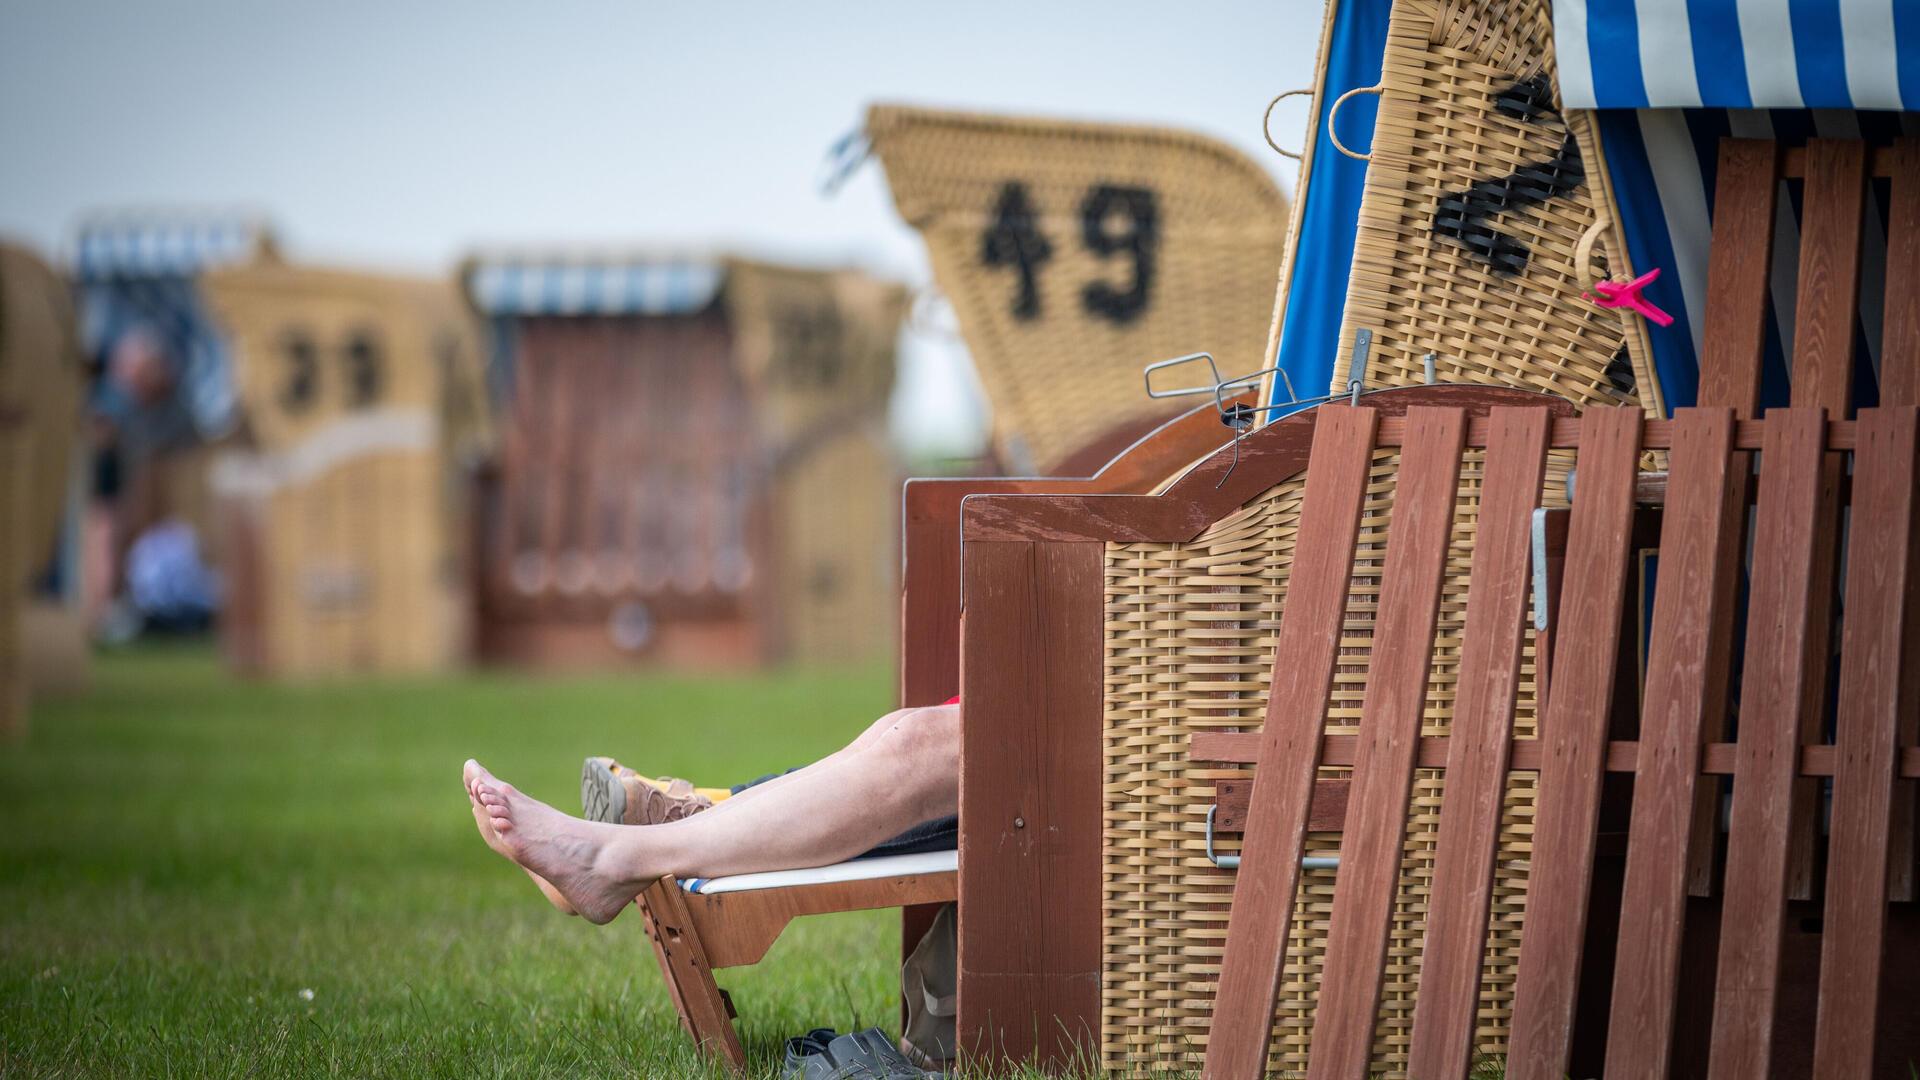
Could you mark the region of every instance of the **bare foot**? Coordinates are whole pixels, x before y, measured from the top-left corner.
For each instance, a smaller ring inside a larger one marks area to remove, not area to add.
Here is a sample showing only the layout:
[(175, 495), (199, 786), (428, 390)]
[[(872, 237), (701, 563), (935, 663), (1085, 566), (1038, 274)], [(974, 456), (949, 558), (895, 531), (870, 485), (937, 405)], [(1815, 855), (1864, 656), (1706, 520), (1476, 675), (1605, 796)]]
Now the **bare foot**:
[[(468, 793), (477, 828), (488, 847), (513, 862), (513, 855), (494, 830), (490, 818), (478, 798), (476, 789), (468, 782)], [(578, 914), (569, 901), (550, 883), (531, 870), (522, 867), (540, 890), (545, 898), (557, 909), (570, 916)]]
[(601, 855), (623, 827), (586, 821), (566, 815), (499, 780), (474, 761), (468, 761), (465, 772), (472, 788), (507, 856), (554, 887), (582, 917), (596, 924), (610, 923), (649, 883), (599, 865)]

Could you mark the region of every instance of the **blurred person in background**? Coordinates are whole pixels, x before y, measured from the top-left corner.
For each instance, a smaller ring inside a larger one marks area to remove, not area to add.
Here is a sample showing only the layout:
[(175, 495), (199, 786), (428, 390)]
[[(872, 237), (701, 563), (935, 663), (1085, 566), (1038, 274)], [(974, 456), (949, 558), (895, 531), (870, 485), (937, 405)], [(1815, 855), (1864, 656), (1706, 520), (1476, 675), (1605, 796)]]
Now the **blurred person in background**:
[[(163, 523), (155, 465), (164, 454), (197, 445), (198, 433), (180, 392), (177, 370), (162, 336), (151, 326), (135, 323), (115, 338), (98, 370), (91, 403), (92, 491), (85, 530), (85, 600), (88, 619), (107, 640), (124, 640), (138, 633), (145, 620), (124, 595), (127, 565), (143, 533)], [(142, 571), (148, 599), (183, 591), (160, 587), (159, 582), (181, 565), (177, 531), (171, 539), (163, 539), (155, 551), (168, 556), (156, 567), (150, 558)], [(212, 593), (191, 582), (183, 592), (201, 594), (211, 604)], [(211, 608), (186, 618), (190, 622), (210, 616)]]

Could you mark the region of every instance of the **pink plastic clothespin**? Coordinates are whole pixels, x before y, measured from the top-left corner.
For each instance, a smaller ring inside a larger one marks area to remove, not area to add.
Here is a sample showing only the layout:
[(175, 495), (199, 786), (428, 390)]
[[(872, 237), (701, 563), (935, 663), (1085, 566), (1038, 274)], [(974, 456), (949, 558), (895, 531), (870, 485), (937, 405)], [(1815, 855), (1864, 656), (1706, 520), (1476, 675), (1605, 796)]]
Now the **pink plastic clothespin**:
[(1626, 308), (1636, 312), (1662, 327), (1670, 326), (1673, 322), (1673, 317), (1646, 299), (1641, 293), (1644, 288), (1659, 277), (1661, 269), (1655, 268), (1629, 282), (1600, 281), (1595, 284), (1594, 291), (1600, 295), (1582, 294), (1597, 305), (1606, 308)]

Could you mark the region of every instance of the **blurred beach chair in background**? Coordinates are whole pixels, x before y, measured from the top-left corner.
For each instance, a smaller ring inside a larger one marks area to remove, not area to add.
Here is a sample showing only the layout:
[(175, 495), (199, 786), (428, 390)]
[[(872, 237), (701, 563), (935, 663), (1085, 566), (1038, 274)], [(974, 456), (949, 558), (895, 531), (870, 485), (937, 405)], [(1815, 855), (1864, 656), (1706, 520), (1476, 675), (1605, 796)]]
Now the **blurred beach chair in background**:
[[(29, 701), (35, 689), (47, 690), (48, 673), (28, 662), (36, 647), (27, 634), (30, 611), (54, 607), (62, 636), (84, 637), (71, 588), (66, 601), (50, 605), (31, 586), (48, 568), (61, 538), (73, 534), (74, 466), (79, 455), (84, 376), (69, 288), (44, 261), (22, 248), (0, 244), (0, 738), (25, 736)], [(84, 665), (84, 647), (63, 650), (78, 655), (67, 665)]]
[(224, 654), (237, 671), (278, 677), (446, 671), (467, 663), (472, 654), (469, 477), (493, 447), (492, 406), (484, 383), (482, 333), (450, 282), (291, 266), (269, 259), (203, 274), (199, 284), (229, 341), (238, 435), (222, 447), (211, 477), (221, 510), (225, 597), (220, 627)]
[(480, 652), (489, 661), (539, 667), (746, 667), (781, 662), (870, 662), (890, 646), (900, 468), (884, 432), (906, 295), (899, 286), (853, 270), (808, 269), (744, 260), (646, 254), (505, 252), (471, 257), (460, 272), (468, 299), (492, 328), (491, 384), (502, 403), (502, 454), (481, 485), (478, 535)]

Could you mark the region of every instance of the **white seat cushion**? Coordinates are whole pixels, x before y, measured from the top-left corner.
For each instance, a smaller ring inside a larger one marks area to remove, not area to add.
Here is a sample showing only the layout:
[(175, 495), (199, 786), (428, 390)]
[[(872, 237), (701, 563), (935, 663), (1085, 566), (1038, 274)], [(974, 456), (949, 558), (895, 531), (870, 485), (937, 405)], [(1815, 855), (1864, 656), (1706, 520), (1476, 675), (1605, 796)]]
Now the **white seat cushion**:
[(821, 867), (765, 872), (714, 878), (681, 879), (680, 884), (685, 891), (703, 895), (760, 890), (805, 885), (866, 880), (957, 871), (958, 851), (943, 851), (853, 860)]

